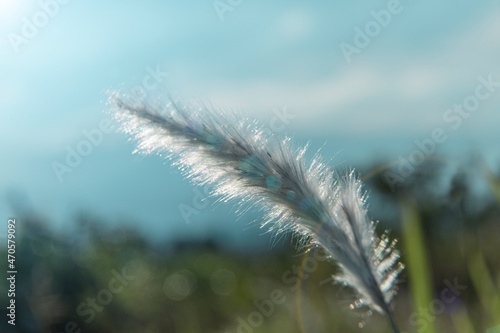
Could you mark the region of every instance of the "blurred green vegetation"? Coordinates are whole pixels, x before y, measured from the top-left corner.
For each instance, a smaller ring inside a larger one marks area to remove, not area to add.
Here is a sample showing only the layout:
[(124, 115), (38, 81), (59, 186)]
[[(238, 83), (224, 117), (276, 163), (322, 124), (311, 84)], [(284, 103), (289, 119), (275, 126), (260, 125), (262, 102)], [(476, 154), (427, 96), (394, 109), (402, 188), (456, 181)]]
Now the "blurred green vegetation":
[[(33, 213), (19, 212), (17, 236), (17, 324), (15, 332), (170, 332), (174, 333), (207, 332), (390, 332), (386, 318), (366, 310), (350, 310), (349, 305), (353, 298), (350, 290), (333, 284), (331, 276), (337, 271), (318, 250), (297, 252), (291, 240), (271, 250), (243, 254), (220, 247), (216, 239), (199, 242), (178, 241), (175, 245), (162, 248), (149, 242), (134, 229), (106, 228), (106, 222), (87, 214), (74, 217), (79, 229), (73, 235), (61, 234), (48, 228), (46, 222)], [(381, 163), (362, 170), (370, 195), (370, 210), (372, 218), (381, 220), (380, 233), (384, 227), (391, 229), (391, 237), (399, 238), (398, 248), (407, 267), (399, 279), (399, 292), (392, 304), (394, 316), (402, 332), (483, 332), (500, 324), (500, 258), (498, 254), (500, 234), (500, 183), (495, 172), (484, 167), (453, 167), (438, 159), (429, 159), (401, 182), (388, 184), (386, 171), (394, 170), (395, 166), (387, 168)], [(0, 300), (3, 310), (7, 303), (6, 292), (1, 291)], [(9, 332), (10, 328), (3, 319), (0, 324), (0, 332)], [(482, 181), (489, 192), (480, 191)], [(5, 247), (1, 247), (1, 256), (6, 258)], [(3, 259), (1, 269), (6, 271)]]

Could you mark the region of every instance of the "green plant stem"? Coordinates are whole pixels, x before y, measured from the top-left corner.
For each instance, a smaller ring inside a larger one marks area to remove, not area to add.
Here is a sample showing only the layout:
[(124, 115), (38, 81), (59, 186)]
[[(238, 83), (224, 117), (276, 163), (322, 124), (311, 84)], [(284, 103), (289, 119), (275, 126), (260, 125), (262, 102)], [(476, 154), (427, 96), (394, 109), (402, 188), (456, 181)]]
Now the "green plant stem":
[(390, 311), (388, 311), (387, 314), (389, 321), (391, 327), (394, 333), (398, 333), (400, 332), (398, 328)]

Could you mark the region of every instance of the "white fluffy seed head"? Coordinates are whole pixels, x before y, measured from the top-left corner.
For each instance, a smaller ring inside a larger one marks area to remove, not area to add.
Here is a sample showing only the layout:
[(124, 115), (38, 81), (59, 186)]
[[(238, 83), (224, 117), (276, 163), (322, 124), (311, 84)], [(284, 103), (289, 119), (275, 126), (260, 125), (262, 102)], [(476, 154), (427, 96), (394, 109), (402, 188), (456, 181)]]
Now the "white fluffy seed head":
[(240, 203), (254, 205), (264, 210), (265, 218), (262, 223), (276, 234), (291, 231), (300, 237), (303, 244), (320, 246), (341, 267), (341, 272), (335, 277), (336, 281), (352, 288), (359, 296), (354, 307), (365, 305), (380, 312), (388, 312), (388, 305), (395, 293), (395, 281), (403, 266), (398, 260), (400, 255), (394, 248), (396, 241), (390, 242), (386, 233), (379, 238), (375, 231), (376, 224), (368, 218), (365, 202), (366, 196), (359, 181), (353, 172), (345, 176), (338, 176), (317, 153), (310, 164), (305, 161), (306, 148), (293, 149), (289, 138), (279, 140), (254, 122), (250, 123), (233, 115), (212, 110), (204, 105), (190, 106), (182, 105), (171, 100), (167, 103), (150, 103), (116, 94), (110, 98), (115, 118), (122, 124), (121, 129), (132, 136), (137, 141), (138, 151), (160, 154), (172, 159), (184, 172), (186, 177), (201, 185), (212, 184), (215, 189), (213, 194), (219, 196), (223, 201), (236, 200)]

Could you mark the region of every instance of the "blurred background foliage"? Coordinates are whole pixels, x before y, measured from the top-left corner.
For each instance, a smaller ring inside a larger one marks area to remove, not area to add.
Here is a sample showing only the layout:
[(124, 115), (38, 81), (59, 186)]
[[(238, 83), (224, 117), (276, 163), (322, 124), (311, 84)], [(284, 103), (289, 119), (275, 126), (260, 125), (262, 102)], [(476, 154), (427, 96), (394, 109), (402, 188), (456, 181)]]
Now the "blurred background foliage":
[[(351, 291), (332, 283), (332, 275), (336, 270), (318, 250), (296, 250), (292, 238), (282, 239), (269, 248), (246, 252), (235, 251), (222, 247), (216, 239), (178, 242), (164, 246), (148, 241), (138, 230), (141, 224), (137, 220), (137, 228), (110, 227), (106, 222), (88, 212), (74, 215), (79, 230), (71, 234), (59, 233), (35, 212), (25, 208), (17, 212), (17, 314), (17, 332), (207, 332), (385, 332), (389, 330), (385, 318), (364, 309), (350, 310)], [(432, 157), (401, 182), (389, 185), (386, 174), (398, 166), (381, 163), (359, 168), (369, 191), (371, 216), (380, 222), (379, 232), (386, 228), (391, 229), (390, 236), (398, 238), (403, 261), (407, 266), (399, 281), (399, 293), (392, 304), (395, 318), (403, 332), (498, 332), (500, 321), (500, 257), (497, 252), (500, 235), (500, 209), (498, 172), (484, 167), (478, 158), (471, 158), (470, 166), (453, 165), (442, 158)], [(119, 292), (110, 292), (110, 283), (118, 274), (125, 275)], [(459, 285), (458, 295), (443, 294), (450, 285)], [(2, 291), (0, 297), (3, 310), (7, 304), (6, 292)], [(2, 333), (10, 329), (2, 319)], [(7, 257), (3, 246), (1, 257)]]

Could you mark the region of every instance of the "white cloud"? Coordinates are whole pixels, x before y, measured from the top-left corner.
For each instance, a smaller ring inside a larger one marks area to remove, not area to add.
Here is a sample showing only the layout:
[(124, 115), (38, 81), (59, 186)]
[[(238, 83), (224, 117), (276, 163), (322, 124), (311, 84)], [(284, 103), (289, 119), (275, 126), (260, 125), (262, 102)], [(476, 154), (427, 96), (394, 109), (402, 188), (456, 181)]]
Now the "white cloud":
[[(245, 112), (260, 117), (270, 115), (274, 107), (287, 106), (289, 110), (299, 113), (301, 127), (329, 128), (334, 118), (339, 126), (347, 125), (352, 126), (360, 121), (341, 122), (347, 112), (368, 124), (351, 129), (344, 126), (345, 130), (365, 130), (369, 128), (374, 131), (415, 130), (426, 130), (442, 123), (442, 115), (448, 105), (461, 101), (459, 97), (475, 87), (478, 76), (499, 73), (495, 76), (500, 78), (500, 68), (498, 61), (500, 54), (500, 14), (494, 11), (488, 18), (480, 17), (472, 29), (458, 31), (443, 42), (443, 46), (430, 50), (425, 57), (399, 56), (388, 57), (387, 62), (367, 63), (359, 62), (346, 66), (345, 70), (326, 79), (292, 82), (275, 81), (265, 78), (248, 82), (234, 82), (204, 83), (199, 86), (210, 87), (210, 91), (203, 89), (216, 104), (232, 107), (245, 107)], [(282, 22), (300, 20), (289, 13)]]

